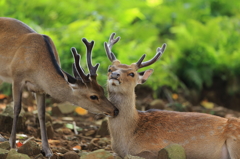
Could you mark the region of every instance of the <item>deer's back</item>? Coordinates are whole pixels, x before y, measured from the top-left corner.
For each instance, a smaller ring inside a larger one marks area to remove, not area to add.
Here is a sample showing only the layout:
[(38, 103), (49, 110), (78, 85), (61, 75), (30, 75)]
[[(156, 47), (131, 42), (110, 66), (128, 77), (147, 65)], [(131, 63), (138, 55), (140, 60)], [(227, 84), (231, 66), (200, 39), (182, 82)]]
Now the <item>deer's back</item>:
[(34, 76), (34, 77), (42, 71), (50, 70), (55, 67), (51, 63), (57, 61), (59, 64), (59, 58), (57, 54), (56, 50), (51, 39), (47, 37), (48, 41), (52, 48), (48, 48), (45, 40), (43, 35), (37, 33), (25, 24), (15, 19), (9, 18), (0, 18), (0, 80), (11, 83), (11, 79), (25, 75), (26, 76)]
[[(134, 133), (133, 141), (134, 145), (131, 146), (134, 153), (144, 152), (144, 150), (148, 150), (152, 153), (156, 155), (159, 150), (163, 148), (172, 143), (178, 143), (184, 147), (188, 156), (199, 156), (209, 158), (210, 155), (213, 158), (220, 158), (222, 148), (228, 135), (222, 132), (227, 131), (228, 126), (228, 119), (223, 118), (211, 115), (199, 113), (181, 113), (179, 112), (150, 110), (146, 112), (139, 112), (139, 121), (136, 129)], [(196, 151), (199, 150), (203, 150), (203, 149), (207, 151)]]

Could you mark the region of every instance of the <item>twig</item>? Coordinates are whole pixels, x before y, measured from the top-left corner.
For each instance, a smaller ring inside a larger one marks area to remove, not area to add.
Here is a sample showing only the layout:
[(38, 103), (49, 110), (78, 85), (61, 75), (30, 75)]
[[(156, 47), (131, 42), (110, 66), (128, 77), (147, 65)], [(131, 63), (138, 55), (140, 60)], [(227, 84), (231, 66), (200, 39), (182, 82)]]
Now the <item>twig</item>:
[(73, 127), (75, 135), (78, 135), (78, 132), (76, 128), (76, 123), (77, 122), (73, 121)]

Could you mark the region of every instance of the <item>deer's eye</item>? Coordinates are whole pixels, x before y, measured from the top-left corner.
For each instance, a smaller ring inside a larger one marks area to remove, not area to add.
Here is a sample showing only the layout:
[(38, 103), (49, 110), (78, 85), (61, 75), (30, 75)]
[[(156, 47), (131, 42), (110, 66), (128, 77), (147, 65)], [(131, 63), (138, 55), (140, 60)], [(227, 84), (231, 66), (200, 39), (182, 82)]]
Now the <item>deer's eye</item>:
[(112, 70), (110, 69), (108, 69), (108, 72), (112, 72)]
[(98, 97), (95, 95), (93, 95), (89, 97), (93, 100), (98, 100)]
[(136, 75), (133, 73), (128, 74), (129, 76), (134, 77)]

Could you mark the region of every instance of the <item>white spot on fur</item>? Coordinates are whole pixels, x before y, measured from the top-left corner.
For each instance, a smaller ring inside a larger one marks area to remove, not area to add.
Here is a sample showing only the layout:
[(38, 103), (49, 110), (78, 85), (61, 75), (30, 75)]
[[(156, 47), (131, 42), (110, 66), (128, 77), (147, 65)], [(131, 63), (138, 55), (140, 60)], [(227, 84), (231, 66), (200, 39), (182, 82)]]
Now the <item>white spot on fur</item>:
[(204, 139), (205, 137), (206, 136), (202, 135), (201, 134), (200, 139)]
[(210, 135), (214, 135), (215, 133), (213, 130), (209, 132)]
[(117, 80), (113, 79), (109, 79), (109, 81), (108, 79), (109, 85), (117, 86), (121, 83)]
[(167, 143), (166, 144), (170, 142), (167, 140), (163, 140), (163, 143)]
[(196, 138), (197, 137), (193, 136), (192, 135), (191, 140), (196, 140)]

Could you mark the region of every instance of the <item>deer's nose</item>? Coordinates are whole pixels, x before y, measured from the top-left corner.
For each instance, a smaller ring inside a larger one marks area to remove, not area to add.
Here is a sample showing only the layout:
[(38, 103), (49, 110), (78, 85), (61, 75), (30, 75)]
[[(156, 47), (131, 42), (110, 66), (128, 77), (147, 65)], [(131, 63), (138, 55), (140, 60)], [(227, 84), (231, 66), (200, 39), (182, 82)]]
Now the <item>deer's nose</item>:
[(120, 74), (116, 72), (112, 72), (111, 74), (111, 78), (117, 78), (121, 75)]
[(114, 117), (115, 117), (119, 114), (119, 110), (116, 108), (114, 111)]

